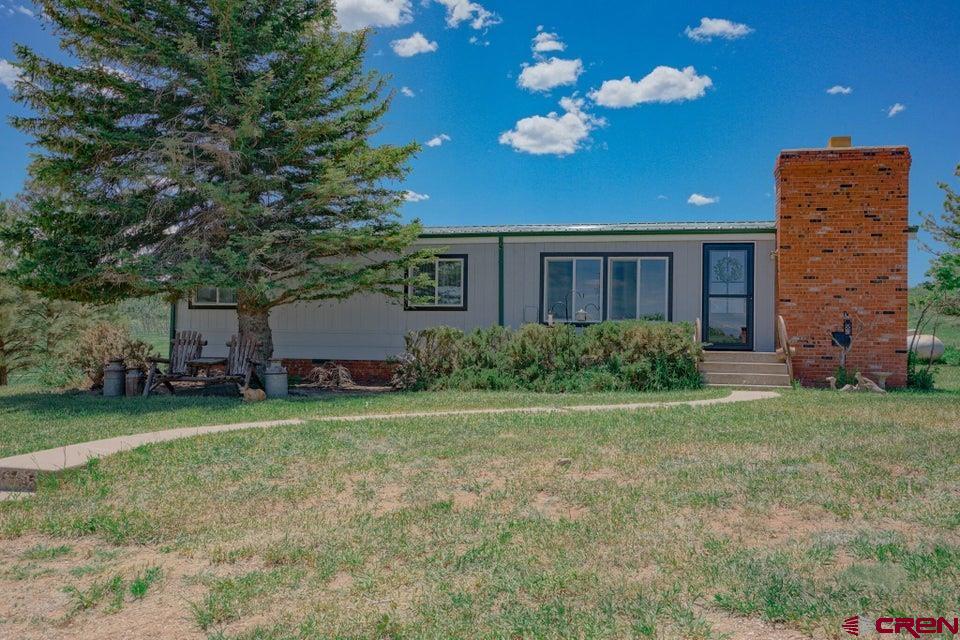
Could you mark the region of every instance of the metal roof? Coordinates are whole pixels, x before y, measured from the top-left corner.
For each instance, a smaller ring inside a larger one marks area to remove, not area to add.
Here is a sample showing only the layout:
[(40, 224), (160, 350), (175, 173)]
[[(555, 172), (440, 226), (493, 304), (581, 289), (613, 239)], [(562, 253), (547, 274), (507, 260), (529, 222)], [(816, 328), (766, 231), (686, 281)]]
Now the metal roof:
[(463, 226), (424, 226), (421, 237), (475, 236), (526, 235), (566, 235), (641, 234), (726, 233), (775, 233), (775, 221), (740, 221), (738, 222), (646, 222), (559, 224), (530, 224)]

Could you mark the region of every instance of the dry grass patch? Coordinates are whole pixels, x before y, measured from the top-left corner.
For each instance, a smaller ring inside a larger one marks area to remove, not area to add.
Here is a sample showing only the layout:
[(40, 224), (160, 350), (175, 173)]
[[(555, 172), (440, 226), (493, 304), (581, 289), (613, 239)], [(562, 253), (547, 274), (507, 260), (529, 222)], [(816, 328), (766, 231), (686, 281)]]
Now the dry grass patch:
[[(339, 637), (492, 637), (675, 638), (832, 637), (850, 612), (960, 610), (960, 468), (960, 424), (942, 405), (958, 397), (901, 395), (881, 398), (789, 391), (782, 399), (750, 405), (663, 409), (591, 415), (497, 415), (297, 427), (253, 433), (236, 433), (153, 446), (111, 458), (43, 485), (35, 499), (0, 506), (0, 549), (18, 570), (18, 582), (40, 585), (25, 597), (32, 601), (67, 584), (48, 568), (79, 562), (87, 545), (118, 551), (117, 564), (75, 579), (78, 588), (89, 589), (95, 575), (129, 581), (150, 562), (163, 569), (163, 578), (140, 600), (127, 599), (118, 613), (108, 611), (109, 596), (57, 627), (58, 610), (29, 624), (36, 637), (89, 633), (97, 622), (157, 602), (157, 611), (182, 621), (183, 637), (268, 640)], [(923, 426), (899, 415), (926, 415)]]

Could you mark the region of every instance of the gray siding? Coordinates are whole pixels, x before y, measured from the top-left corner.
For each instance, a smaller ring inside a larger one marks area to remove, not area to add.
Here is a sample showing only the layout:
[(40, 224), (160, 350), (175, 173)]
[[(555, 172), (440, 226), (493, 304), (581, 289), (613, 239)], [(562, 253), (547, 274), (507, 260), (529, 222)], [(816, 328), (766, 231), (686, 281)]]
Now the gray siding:
[[(380, 295), (362, 295), (343, 302), (299, 303), (275, 309), (271, 315), (276, 357), (328, 359), (382, 359), (402, 352), (404, 334), (409, 331), (442, 324), (467, 330), (498, 323), (498, 251), (496, 238), (466, 240), (457, 238), (443, 244), (433, 241), (423, 246), (446, 247), (447, 253), (468, 254), (468, 299), (466, 311), (406, 311), (399, 301), (391, 301)], [(504, 318), (507, 325), (514, 327), (539, 320), (540, 298), (540, 253), (668, 252), (673, 254), (673, 321), (692, 321), (701, 315), (702, 246), (704, 242), (755, 242), (755, 349), (770, 352), (774, 347), (774, 262), (769, 256), (776, 246), (773, 234), (625, 238), (621, 237), (550, 238), (506, 237), (504, 249)], [(186, 301), (180, 301), (177, 312), (177, 328), (201, 331), (209, 342), (206, 352), (212, 355), (226, 353), (225, 343), (236, 330), (236, 312), (231, 309), (190, 309)]]

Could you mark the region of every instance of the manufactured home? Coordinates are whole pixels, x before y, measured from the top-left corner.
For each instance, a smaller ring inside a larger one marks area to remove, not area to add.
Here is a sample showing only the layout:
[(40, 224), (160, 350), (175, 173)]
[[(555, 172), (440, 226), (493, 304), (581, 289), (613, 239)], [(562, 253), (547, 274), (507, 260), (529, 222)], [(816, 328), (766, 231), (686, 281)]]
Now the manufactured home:
[[(824, 148), (781, 151), (775, 163), (775, 215), (768, 221), (686, 223), (643, 221), (606, 224), (557, 224), (425, 227), (418, 245), (440, 250), (436, 259), (420, 269), (431, 283), (398, 302), (379, 295), (361, 295), (345, 301), (291, 304), (271, 313), (275, 357), (282, 358), (293, 373), (302, 373), (321, 361), (337, 360), (351, 369), (358, 380), (369, 381), (389, 375), (388, 360), (402, 352), (406, 332), (441, 324), (468, 330), (495, 324), (514, 327), (529, 323), (586, 325), (607, 320), (641, 319), (692, 322), (717, 363), (718, 380), (745, 383), (758, 381), (738, 375), (737, 367), (788, 360), (784, 375), (819, 385), (839, 364), (840, 350), (830, 337), (849, 317), (852, 340), (846, 363), (896, 386), (905, 384), (907, 307), (908, 181), (910, 157), (906, 147), (854, 147), (840, 137)], [(174, 328), (200, 331), (209, 342), (208, 351), (216, 356), (237, 328), (233, 292), (208, 288), (174, 306)]]

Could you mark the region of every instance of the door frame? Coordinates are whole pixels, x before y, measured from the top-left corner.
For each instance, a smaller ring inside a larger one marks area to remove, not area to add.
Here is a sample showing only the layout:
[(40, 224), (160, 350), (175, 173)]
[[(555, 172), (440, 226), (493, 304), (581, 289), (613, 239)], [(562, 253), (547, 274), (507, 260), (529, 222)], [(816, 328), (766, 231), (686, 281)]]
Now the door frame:
[[(755, 326), (754, 309), (755, 287), (755, 242), (729, 242), (727, 243), (703, 243), (702, 252), (701, 289), (702, 293), (701, 310), (702, 319), (701, 338), (705, 349), (712, 350), (753, 351), (755, 343)], [(740, 345), (708, 345), (709, 315), (709, 301), (710, 297), (727, 298), (738, 298), (746, 300), (746, 314), (748, 337), (748, 343)], [(717, 295), (711, 296), (709, 292), (709, 254), (710, 250), (745, 250), (747, 254), (746, 275), (747, 293), (742, 295)]]

